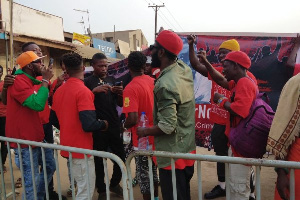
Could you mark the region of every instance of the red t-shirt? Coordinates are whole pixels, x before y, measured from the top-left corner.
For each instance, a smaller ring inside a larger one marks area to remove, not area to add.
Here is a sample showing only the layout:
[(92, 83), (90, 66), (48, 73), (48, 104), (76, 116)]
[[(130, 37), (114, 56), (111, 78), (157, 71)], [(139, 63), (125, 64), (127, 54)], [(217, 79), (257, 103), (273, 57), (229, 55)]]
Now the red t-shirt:
[[(0, 103), (0, 117), (5, 117), (6, 115), (6, 105), (3, 104), (1, 100)], [(1, 81), (0, 84), (0, 92), (2, 93), (4, 82), (5, 81)]]
[[(93, 150), (93, 138), (91, 132), (85, 132), (82, 128), (81, 122), (79, 118), (79, 112), (87, 110), (95, 110), (94, 103), (94, 96), (92, 92), (85, 86), (83, 81), (79, 79), (75, 78), (70, 78), (65, 84), (58, 88), (54, 95), (53, 100), (53, 104), (52, 108), (56, 113), (60, 126), (60, 139), (61, 145), (80, 148), (88, 149)], [(83, 154), (76, 153), (72, 153), (72, 157), (81, 159), (85, 157)], [(69, 157), (69, 153), (65, 151), (61, 151), (61, 155), (64, 157)]]
[[(49, 105), (47, 100), (47, 102), (46, 103), (43, 111), (39, 112), (40, 119), (42, 124), (45, 124), (49, 123), (50, 111)], [(41, 84), (39, 85), (34, 85), (35, 90), (38, 91), (41, 86)], [(39, 77), (36, 77), (37, 80), (42, 81), (42, 76), (37, 76)], [(49, 84), (51, 84), (50, 81)]]
[[(140, 117), (142, 112), (146, 112), (145, 113), (148, 118), (150, 127), (153, 126), (153, 113), (154, 97), (153, 93), (154, 87), (154, 79), (149, 76), (145, 75), (141, 75), (143, 76), (138, 76), (133, 78), (131, 82), (127, 85), (123, 92), (123, 113), (125, 113), (127, 118), (129, 112), (137, 112), (139, 117)], [(134, 147), (138, 147), (138, 138), (136, 133), (136, 129), (138, 125), (135, 126), (131, 128), (133, 145)], [(154, 142), (154, 138), (153, 136), (149, 136), (149, 143), (153, 146)]]
[[(179, 159), (175, 161), (175, 169), (184, 169), (185, 167), (192, 166), (194, 164), (195, 160)], [(171, 165), (169, 166), (162, 168), (166, 170), (171, 170)], [(189, 153), (193, 154), (196, 154), (196, 150), (194, 150)], [(156, 162), (156, 157), (154, 157), (155, 159), (155, 164)]]
[(154, 77), (155, 75), (156, 80), (160, 74), (160, 68), (152, 68), (151, 72)]
[[(239, 79), (237, 83), (233, 82), (235, 81), (230, 81), (229, 84), (229, 88), (233, 95), (234, 93), (234, 100), (231, 104), (230, 107), (235, 113), (239, 115), (239, 116), (233, 115), (231, 123), (231, 127), (236, 127), (242, 118), (246, 118), (248, 116), (251, 106), (257, 95), (258, 89), (256, 82), (249, 79), (249, 78), (245, 77), (240, 79)], [(233, 148), (232, 149), (234, 156), (242, 157), (233, 149)], [(226, 134), (228, 135), (230, 131), (230, 128), (229, 131), (226, 127)]]
[[(25, 100), (31, 95), (37, 92), (32, 81), (25, 75), (21, 73), (21, 75), (16, 76), (13, 86), (8, 87), (7, 96), (7, 103), (6, 126), (6, 136), (8, 137), (20, 139), (33, 141), (42, 142), (44, 138), (44, 132), (42, 124), (41, 124), (38, 112), (31, 109), (22, 105)], [(15, 148), (18, 146), (14, 143), (10, 143), (13, 148)], [(26, 145), (21, 145), (21, 147), (26, 147)]]
[[(225, 109), (220, 107), (216, 104), (213, 102), (214, 94), (217, 93), (221, 94), (228, 98), (230, 98), (230, 91), (229, 91), (224, 88), (220, 86), (215, 82), (212, 79), (209, 73), (208, 74), (208, 79), (212, 81), (211, 98), (211, 104), (210, 115), (210, 120), (214, 123), (222, 125), (226, 125), (226, 124), (229, 120), (229, 113)], [(214, 68), (222, 74), (223, 69), (224, 68), (217, 64), (213, 64)]]
[[(228, 98), (230, 98), (231, 94), (232, 93), (228, 90), (220, 86), (215, 82), (212, 79), (209, 73), (208, 74), (208, 79), (212, 81), (211, 99), (211, 103), (210, 118), (211, 121), (217, 124), (224, 125), (228, 125), (229, 123), (229, 112), (225, 110), (226, 109), (220, 107), (216, 104), (213, 102), (214, 94), (217, 93), (221, 94)], [(214, 68), (222, 74), (223, 74), (223, 67), (218, 64), (213, 64)], [(255, 77), (251, 72), (247, 71), (247, 75), (256, 82), (256, 78)]]

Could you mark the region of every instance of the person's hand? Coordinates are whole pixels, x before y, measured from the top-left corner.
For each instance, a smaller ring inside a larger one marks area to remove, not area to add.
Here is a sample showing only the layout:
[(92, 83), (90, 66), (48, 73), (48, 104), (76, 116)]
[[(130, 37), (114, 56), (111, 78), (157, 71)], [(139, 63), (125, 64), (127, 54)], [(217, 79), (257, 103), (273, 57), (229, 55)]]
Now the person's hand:
[(60, 85), (61, 86), (65, 79), (65, 74), (64, 73), (62, 74), (59, 76), (58, 76), (56, 85), (57, 89)]
[(145, 132), (146, 128), (142, 127), (137, 127), (137, 134), (138, 138), (146, 137), (147, 136)]
[(41, 67), (41, 71), (43, 79), (44, 79), (48, 81), (54, 76), (53, 69), (48, 67), (42, 66)]
[(106, 95), (107, 93), (107, 92), (111, 90), (112, 87), (109, 85), (105, 84), (105, 85), (98, 86), (93, 89), (92, 91), (94, 94), (104, 92)]
[(103, 121), (105, 124), (105, 128), (100, 131), (107, 131), (107, 130), (109, 126), (108, 122), (106, 121), (108, 120), (100, 120)]
[(111, 89), (112, 92), (114, 93), (122, 96), (123, 94), (123, 86), (113, 86)]
[(15, 78), (15, 76), (13, 75), (7, 74), (4, 79), (4, 83), (3, 88), (7, 88), (8, 86), (13, 85)]
[(289, 199), (289, 195), (285, 192), (289, 190), (289, 181), (288, 177), (286, 173), (283, 169), (278, 169), (277, 175), (278, 174), (276, 186), (277, 188), (277, 190), (280, 196), (283, 200), (287, 200)]
[(217, 103), (220, 98), (223, 97), (224, 97), (224, 95), (217, 93), (215, 93), (214, 96), (213, 100), (215, 104), (216, 103)]
[(188, 35), (187, 37), (187, 41), (189, 45), (193, 45), (194, 44), (196, 40), (196, 36), (191, 34), (192, 35)]
[(201, 50), (197, 52), (197, 56), (199, 60), (200, 63), (204, 63), (208, 62), (206, 55), (206, 51), (202, 50)]

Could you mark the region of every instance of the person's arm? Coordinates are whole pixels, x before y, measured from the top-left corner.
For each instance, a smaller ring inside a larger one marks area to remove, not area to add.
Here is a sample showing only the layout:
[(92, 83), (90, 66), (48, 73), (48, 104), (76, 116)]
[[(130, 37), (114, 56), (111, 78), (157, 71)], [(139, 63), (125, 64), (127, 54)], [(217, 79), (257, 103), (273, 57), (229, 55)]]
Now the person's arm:
[(10, 85), (13, 85), (15, 78), (15, 77), (16, 76), (12, 75), (9, 74), (5, 76), (4, 81), (3, 89), (1, 93), (1, 100), (4, 105), (8, 104), (7, 103), (7, 90)]
[(58, 119), (55, 111), (51, 109), (50, 112), (49, 123), (54, 126), (58, 129), (60, 129), (59, 119), (58, 121)]
[(208, 72), (205, 66), (201, 63), (200, 62), (197, 57), (194, 50), (194, 42), (196, 38), (194, 35), (189, 35), (187, 38), (189, 46), (189, 57), (192, 68), (201, 74), (206, 77), (208, 76)]
[(49, 91), (48, 88), (43, 85), (42, 85), (38, 91), (37, 94), (33, 94), (28, 97), (23, 103), (22, 105), (27, 107), (33, 110), (38, 111), (43, 111), (48, 98)]
[(124, 128), (128, 128), (127, 129), (132, 127), (136, 125), (137, 123), (138, 125), (138, 119), (139, 121), (138, 117), (138, 113), (136, 112), (130, 112), (126, 118), (124, 125)]
[(95, 110), (84, 110), (79, 112), (79, 117), (82, 127), (85, 132), (91, 132), (99, 130), (104, 131), (106, 131), (108, 128), (108, 122), (105, 120), (97, 120), (96, 114)]
[(112, 92), (117, 95), (117, 105), (121, 107), (123, 106), (123, 82), (121, 82), (121, 86), (113, 86), (111, 89)]
[[(225, 98), (225, 96), (221, 94), (217, 93), (215, 93), (214, 96), (213, 100), (214, 102), (215, 103), (219, 105), (229, 112), (234, 115), (239, 116), (239, 115), (232, 110), (230, 106), (231, 104), (227, 98)], [(223, 101), (225, 102), (222, 102)]]
[(290, 54), (287, 61), (286, 66), (292, 68), (294, 68), (296, 63), (296, 61), (297, 53), (300, 47), (300, 34), (297, 34), (297, 36), (294, 41), (294, 45), (293, 49)]
[(201, 55), (198, 55), (202, 57), (203, 61), (204, 64), (213, 81), (214, 81), (219, 85), (224, 88), (228, 90), (229, 89), (229, 85), (227, 79), (218, 71), (209, 63), (205, 56)]
[(174, 133), (177, 123), (177, 102), (178, 94), (169, 90), (169, 89), (162, 88), (158, 90), (158, 91), (155, 95), (157, 96), (158, 108), (158, 112), (157, 116), (158, 120), (158, 124), (150, 128), (146, 128), (138, 127), (137, 131), (137, 135), (140, 137), (151, 136), (168, 135)]
[[(287, 200), (289, 199), (287, 193), (286, 195), (286, 191), (289, 191), (290, 186), (289, 181), (289, 176), (288, 178), (289, 170), (286, 168), (275, 168), (275, 170), (277, 174), (277, 178), (276, 187), (278, 192), (280, 196), (283, 200)], [(277, 160), (281, 160), (279, 159), (277, 158)]]
[(41, 66), (41, 71), (43, 79), (42, 80), (41, 86), (37, 93), (38, 94), (32, 94), (21, 104), (33, 110), (38, 111), (43, 111), (48, 98), (49, 92), (49, 85), (50, 79), (54, 76), (52, 68), (48, 67), (47, 69), (45, 66)]

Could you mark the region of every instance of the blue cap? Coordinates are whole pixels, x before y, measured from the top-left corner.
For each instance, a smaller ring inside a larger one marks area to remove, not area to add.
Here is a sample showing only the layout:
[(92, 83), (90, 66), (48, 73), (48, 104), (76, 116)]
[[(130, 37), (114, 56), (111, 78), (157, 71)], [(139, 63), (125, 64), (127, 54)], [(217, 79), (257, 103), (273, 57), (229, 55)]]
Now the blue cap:
[(141, 114), (145, 114), (145, 112), (141, 112)]

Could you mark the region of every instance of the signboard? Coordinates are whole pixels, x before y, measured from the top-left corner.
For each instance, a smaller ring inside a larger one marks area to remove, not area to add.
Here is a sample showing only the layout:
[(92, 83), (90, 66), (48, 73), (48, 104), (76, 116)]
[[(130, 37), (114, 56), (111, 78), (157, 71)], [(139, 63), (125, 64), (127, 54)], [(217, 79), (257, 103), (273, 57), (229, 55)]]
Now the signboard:
[(96, 48), (105, 53), (106, 56), (112, 58), (116, 58), (116, 52), (114, 43), (109, 42), (95, 38), (93, 38), (93, 44), (94, 48)]
[(78, 45), (90, 46), (91, 42), (91, 38), (89, 36), (81, 35), (83, 34), (73, 33), (73, 36), (72, 43)]

